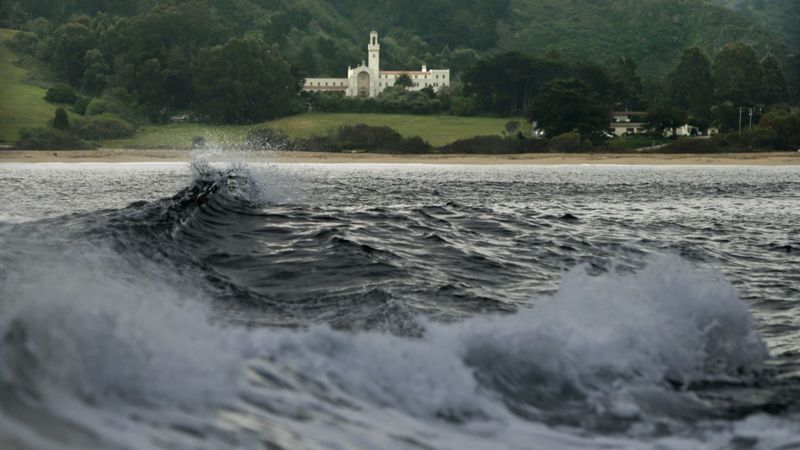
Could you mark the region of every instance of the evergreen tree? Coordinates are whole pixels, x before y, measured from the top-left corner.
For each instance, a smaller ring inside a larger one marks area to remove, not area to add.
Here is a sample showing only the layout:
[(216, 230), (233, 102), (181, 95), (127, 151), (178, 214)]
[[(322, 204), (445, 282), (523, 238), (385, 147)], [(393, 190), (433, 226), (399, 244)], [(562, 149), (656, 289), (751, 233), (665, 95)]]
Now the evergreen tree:
[(789, 100), (789, 93), (787, 80), (779, 61), (774, 55), (770, 53), (761, 61), (761, 66), (763, 74), (763, 102), (768, 105), (786, 102)]
[(107, 83), (108, 77), (111, 72), (111, 68), (106, 62), (100, 49), (93, 49), (86, 52), (84, 59), (84, 67), (86, 67), (82, 77), (82, 88), (87, 92), (93, 94), (98, 94), (104, 89)]
[(710, 109), (713, 104), (713, 84), (710, 61), (703, 51), (697, 47), (691, 47), (684, 51), (678, 64), (668, 77), (669, 100), (676, 106), (696, 117), (709, 117)]
[(573, 77), (569, 79), (556, 79), (545, 84), (528, 109), (526, 115), (531, 121), (537, 121), (540, 127), (544, 129), (547, 135), (551, 137), (557, 136), (567, 132), (576, 131), (585, 139), (595, 137), (608, 127), (611, 119), (609, 106), (601, 102), (586, 83)]
[(761, 64), (755, 50), (749, 45), (742, 43), (727, 44), (716, 58), (712, 67), (712, 72), (717, 100), (724, 102), (729, 101), (738, 106), (753, 106), (762, 102), (763, 92), (763, 81)]
[(256, 123), (290, 113), (300, 87), (299, 81), (291, 75), (289, 64), (278, 55), (273, 53), (261, 40), (250, 38), (234, 38), (222, 46), (216, 46), (204, 52), (198, 62), (194, 82), (197, 109), (210, 121), (220, 123)]
[(617, 61), (614, 68), (613, 75), (616, 87), (616, 99), (617, 107), (622, 108), (626, 111), (640, 109), (643, 105), (642, 99), (643, 95), (643, 90), (641, 77), (637, 74), (637, 65), (631, 58), (620, 57)]
[(70, 126), (68, 114), (65, 109), (60, 107), (56, 109), (53, 122), (53, 128), (60, 130), (67, 130)]

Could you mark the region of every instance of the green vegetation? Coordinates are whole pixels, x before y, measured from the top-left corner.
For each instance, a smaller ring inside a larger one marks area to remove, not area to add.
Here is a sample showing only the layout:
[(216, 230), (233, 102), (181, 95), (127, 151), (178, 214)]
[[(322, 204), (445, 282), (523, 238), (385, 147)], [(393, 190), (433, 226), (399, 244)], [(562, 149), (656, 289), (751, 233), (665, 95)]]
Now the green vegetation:
[[(571, 0), (432, 0), (403, 2), (376, 0), (368, 9), (355, 0), (6, 0), (0, 4), (0, 24), (24, 30), (3, 38), (2, 53), (22, 56), (27, 67), (36, 62), (47, 70), (51, 107), (26, 126), (43, 125), (59, 105), (71, 114), (66, 132), (92, 142), (143, 132), (113, 145), (144, 147), (183, 147), (203, 136), (210, 142), (241, 142), (252, 128), (271, 119), (293, 139), (325, 135), (343, 125), (391, 126), (405, 137), (418, 135), (437, 147), (465, 137), (501, 134), (502, 126), (462, 128), (456, 116), (490, 115), (509, 118), (523, 116), (538, 121), (549, 137), (560, 136), (558, 143), (570, 148), (603, 145), (609, 110), (649, 111), (652, 128), (657, 132), (687, 122), (703, 130), (718, 124), (724, 133), (738, 127), (740, 108), (752, 108), (754, 125), (762, 115), (800, 102), (800, 57), (793, 46), (800, 9), (793, 0), (705, 0)], [(324, 94), (299, 94), (304, 76), (343, 76), (345, 67), (364, 58), (364, 36), (373, 28), (382, 32), (382, 66), (406, 71), (424, 65), (451, 68), (453, 86), (440, 92), (408, 92), (399, 86), (374, 99), (353, 99)], [(42, 105), (41, 96), (33, 102), (5, 102), (8, 123)], [(186, 124), (161, 126), (177, 115), (214, 127)], [(361, 113), (342, 122), (345, 115), (300, 114), (304, 112)], [(21, 126), (0, 130), (10, 141)]]
[[(287, 117), (257, 125), (258, 129), (265, 127), (284, 130), (291, 139), (307, 138), (313, 135), (323, 135), (342, 126), (360, 124), (391, 127), (406, 137), (419, 136), (434, 146), (441, 146), (457, 140), (477, 135), (502, 135), (507, 118), (437, 116), (425, 115), (373, 114), (338, 113), (310, 113)], [(106, 146), (120, 148), (189, 148), (194, 137), (204, 136), (206, 143), (224, 145), (241, 143), (254, 126), (208, 126), (200, 124), (171, 124), (160, 126), (144, 126), (134, 138), (124, 140), (104, 142)]]
[(53, 117), (56, 106), (47, 103), (44, 99), (46, 89), (28, 84), (24, 82), (27, 76), (27, 70), (13, 64), (18, 58), (17, 54), (5, 44), (17, 32), (0, 28), (0, 143), (13, 143), (19, 136), (19, 131), (24, 128), (31, 128), (43, 125), (49, 119)]

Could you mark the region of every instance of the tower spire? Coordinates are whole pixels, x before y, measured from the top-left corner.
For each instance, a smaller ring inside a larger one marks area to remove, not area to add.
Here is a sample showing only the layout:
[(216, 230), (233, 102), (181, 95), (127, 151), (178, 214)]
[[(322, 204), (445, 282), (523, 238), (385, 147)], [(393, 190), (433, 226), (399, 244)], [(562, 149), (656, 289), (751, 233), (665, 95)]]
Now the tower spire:
[(369, 56), (368, 63), (368, 67), (373, 70), (376, 77), (379, 75), (380, 69), (380, 48), (379, 37), (378, 32), (373, 30), (370, 34), (370, 40), (368, 46), (368, 52)]

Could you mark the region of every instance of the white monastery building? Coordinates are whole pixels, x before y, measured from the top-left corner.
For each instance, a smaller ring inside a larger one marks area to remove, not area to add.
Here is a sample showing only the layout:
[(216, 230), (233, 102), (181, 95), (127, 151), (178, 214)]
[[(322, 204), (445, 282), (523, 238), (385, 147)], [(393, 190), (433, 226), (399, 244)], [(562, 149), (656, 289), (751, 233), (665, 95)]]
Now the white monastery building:
[(356, 96), (375, 97), (389, 87), (394, 85), (396, 80), (403, 74), (409, 75), (414, 84), (409, 90), (417, 91), (431, 86), (436, 93), (443, 87), (450, 85), (450, 70), (429, 70), (424, 64), (420, 71), (380, 71), (380, 45), (377, 31), (371, 31), (370, 36), (370, 41), (368, 45), (368, 61), (354, 68), (348, 67), (347, 78), (309, 78), (305, 80), (303, 91), (317, 91), (344, 92), (346, 96), (352, 97)]

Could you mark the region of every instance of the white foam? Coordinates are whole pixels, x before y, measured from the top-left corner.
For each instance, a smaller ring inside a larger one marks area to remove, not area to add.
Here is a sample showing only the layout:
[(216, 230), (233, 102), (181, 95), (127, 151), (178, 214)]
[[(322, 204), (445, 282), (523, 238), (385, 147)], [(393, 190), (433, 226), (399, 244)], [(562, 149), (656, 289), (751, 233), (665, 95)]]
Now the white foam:
[[(299, 331), (242, 328), (215, 323), (208, 302), (185, 275), (163, 276), (162, 268), (94, 247), (80, 247), (71, 255), (42, 257), (20, 262), (14, 286), (0, 286), (0, 297), (15, 300), (3, 306), (0, 337), (19, 323), (28, 331), (25, 346), (38, 362), (32, 373), (35, 385), (93, 401), (99, 417), (84, 411), (76, 420), (112, 441), (126, 435), (96, 428), (102, 415), (145, 404), (145, 423), (159, 424), (183, 410), (217, 428), (215, 416), (220, 408), (230, 410), (226, 427), (281, 427), (288, 443), (370, 448), (398, 442), (389, 437), (425, 435), (428, 442), (446, 448), (488, 445), (512, 448), (522, 445), (545, 448), (575, 448), (601, 446), (640, 448), (646, 446), (637, 438), (609, 439), (578, 434), (519, 419), (506, 408), (509, 392), (541, 409), (536, 399), (551, 395), (557, 400), (566, 386), (582, 394), (589, 415), (602, 405), (617, 408), (611, 413), (648, 420), (632, 393), (636, 388), (660, 390), (670, 396), (665, 379), (685, 381), (739, 377), (741, 372), (757, 372), (768, 355), (745, 305), (719, 273), (701, 272), (675, 256), (659, 257), (638, 274), (590, 276), (580, 267), (566, 274), (558, 293), (515, 315), (477, 318), (450, 325), (426, 323), (427, 333), (419, 340), (381, 334), (337, 332), (321, 326)], [(11, 384), (28, 380), (14, 379), (15, 361), (6, 351), (0, 361), (0, 378)], [(45, 407), (64, 418), (76, 415), (69, 402), (45, 402)], [(284, 380), (288, 387), (271, 387), (257, 380), (265, 374)], [(269, 409), (240, 405), (239, 395), (260, 399)], [(700, 448), (720, 437), (717, 433), (687, 448)], [(664, 448), (683, 448), (683, 441), (674, 440)], [(348, 420), (318, 418), (324, 412)], [(155, 437), (167, 432), (159, 426), (151, 430)], [(725, 435), (740, 432), (727, 425)], [(317, 419), (296, 420), (298, 414)], [(143, 427), (139, 418), (133, 428)]]

